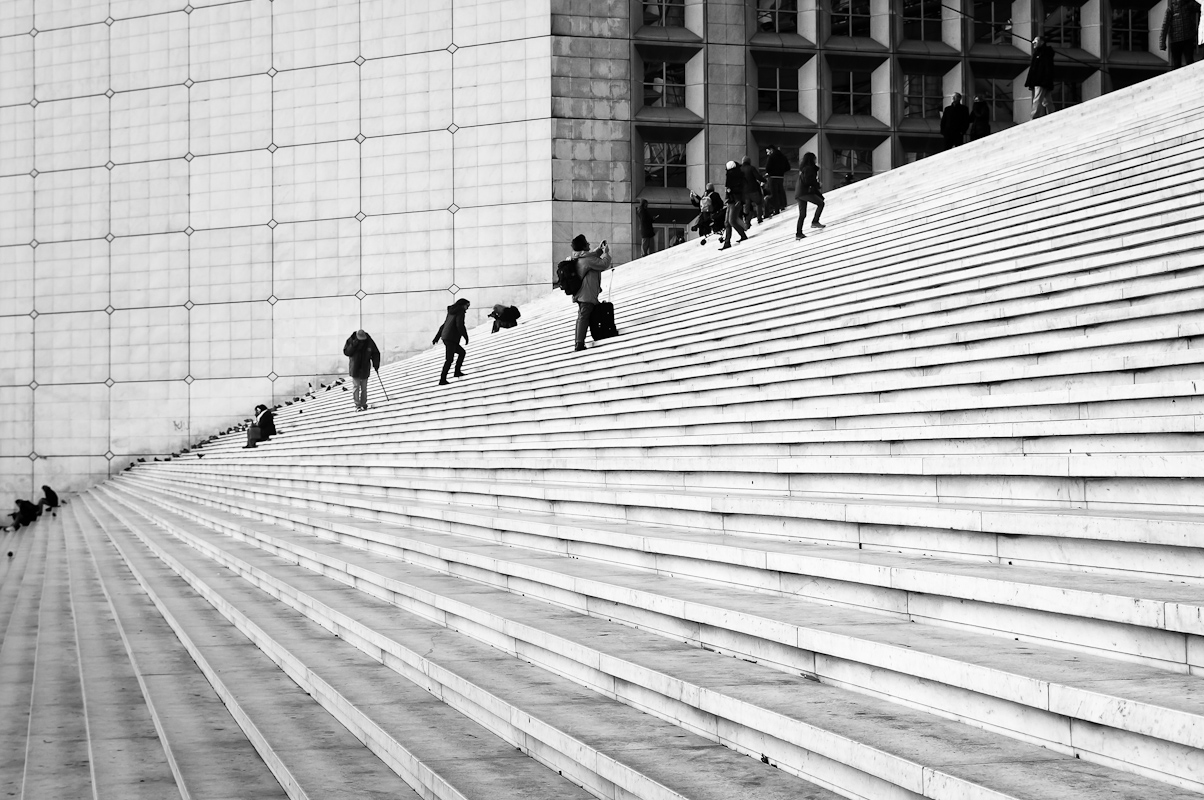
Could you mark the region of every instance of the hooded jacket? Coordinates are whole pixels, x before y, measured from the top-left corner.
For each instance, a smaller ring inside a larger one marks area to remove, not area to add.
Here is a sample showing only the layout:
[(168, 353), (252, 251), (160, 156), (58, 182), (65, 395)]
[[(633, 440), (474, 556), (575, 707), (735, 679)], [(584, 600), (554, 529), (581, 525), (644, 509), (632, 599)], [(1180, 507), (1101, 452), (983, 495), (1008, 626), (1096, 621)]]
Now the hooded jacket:
[(601, 288), (601, 273), (612, 267), (612, 260), (610, 254), (601, 247), (592, 250), (575, 252), (573, 256), (576, 260), (578, 273), (582, 280), (581, 287), (573, 297), (574, 302), (581, 303), (599, 303)]
[(456, 302), (447, 307), (447, 316), (436, 333), (435, 340), (441, 340), (446, 344), (457, 345), (462, 338), (467, 340), (467, 335), (465, 319), (467, 309)]
[(818, 166), (814, 164), (805, 163), (801, 165), (799, 179), (796, 185), (795, 201), (807, 196), (817, 196), (822, 197), (822, 190), (818, 178)]
[(349, 375), (355, 379), (367, 379), (370, 375), (372, 369), (379, 369), (380, 359), (380, 353), (375, 343), (370, 335), (360, 341), (354, 332), (348, 339), (344, 348), (344, 355), (349, 358)]

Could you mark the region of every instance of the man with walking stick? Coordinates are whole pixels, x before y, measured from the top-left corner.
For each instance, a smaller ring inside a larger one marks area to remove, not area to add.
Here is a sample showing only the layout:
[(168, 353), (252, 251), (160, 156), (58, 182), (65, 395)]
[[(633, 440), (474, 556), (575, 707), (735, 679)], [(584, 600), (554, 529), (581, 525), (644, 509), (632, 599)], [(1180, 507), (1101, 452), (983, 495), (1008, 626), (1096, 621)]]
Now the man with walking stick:
[(379, 370), (380, 358), (380, 351), (370, 335), (361, 329), (351, 333), (344, 347), (344, 353), (349, 359), (349, 374), (353, 383), (353, 399), (357, 411), (368, 410), (367, 395), (367, 382), (373, 369)]

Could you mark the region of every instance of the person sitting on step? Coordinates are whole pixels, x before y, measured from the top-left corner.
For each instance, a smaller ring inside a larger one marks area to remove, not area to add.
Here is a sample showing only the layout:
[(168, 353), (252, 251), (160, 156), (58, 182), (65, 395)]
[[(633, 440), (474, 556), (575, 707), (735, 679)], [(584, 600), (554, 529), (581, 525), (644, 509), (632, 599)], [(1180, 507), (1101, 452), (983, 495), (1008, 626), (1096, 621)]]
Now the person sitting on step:
[(248, 428), (248, 443), (243, 447), (248, 448), (255, 448), (258, 442), (268, 441), (271, 437), (277, 434), (273, 412), (264, 404), (256, 405), (254, 421)]
[(44, 497), (37, 503), (52, 513), (52, 516), (57, 516), (54, 510), (60, 505), (60, 501), (56, 492), (48, 485), (42, 485)]

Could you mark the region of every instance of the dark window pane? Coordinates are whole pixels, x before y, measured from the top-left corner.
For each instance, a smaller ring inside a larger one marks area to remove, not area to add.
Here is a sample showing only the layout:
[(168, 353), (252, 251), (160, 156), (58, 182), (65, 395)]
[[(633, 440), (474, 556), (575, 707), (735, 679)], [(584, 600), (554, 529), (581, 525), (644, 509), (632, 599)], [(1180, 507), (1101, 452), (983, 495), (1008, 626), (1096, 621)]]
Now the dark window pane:
[(644, 24), (649, 26), (668, 27), (684, 27), (684, 0), (644, 0)]

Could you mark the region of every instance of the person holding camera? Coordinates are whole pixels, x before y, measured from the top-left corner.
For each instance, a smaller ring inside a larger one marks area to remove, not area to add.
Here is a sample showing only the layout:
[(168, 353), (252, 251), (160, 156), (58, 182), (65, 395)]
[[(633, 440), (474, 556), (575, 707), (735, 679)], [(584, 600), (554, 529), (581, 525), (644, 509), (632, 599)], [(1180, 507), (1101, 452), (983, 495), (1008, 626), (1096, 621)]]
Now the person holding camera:
[(582, 234), (578, 234), (572, 241), (573, 255), (581, 281), (581, 286), (573, 296), (573, 300), (579, 305), (575, 331), (575, 351), (585, 351), (585, 337), (595, 306), (599, 303), (601, 291), (601, 273), (612, 268), (612, 261), (607, 242), (603, 240), (598, 248), (591, 250), (587, 238)]

